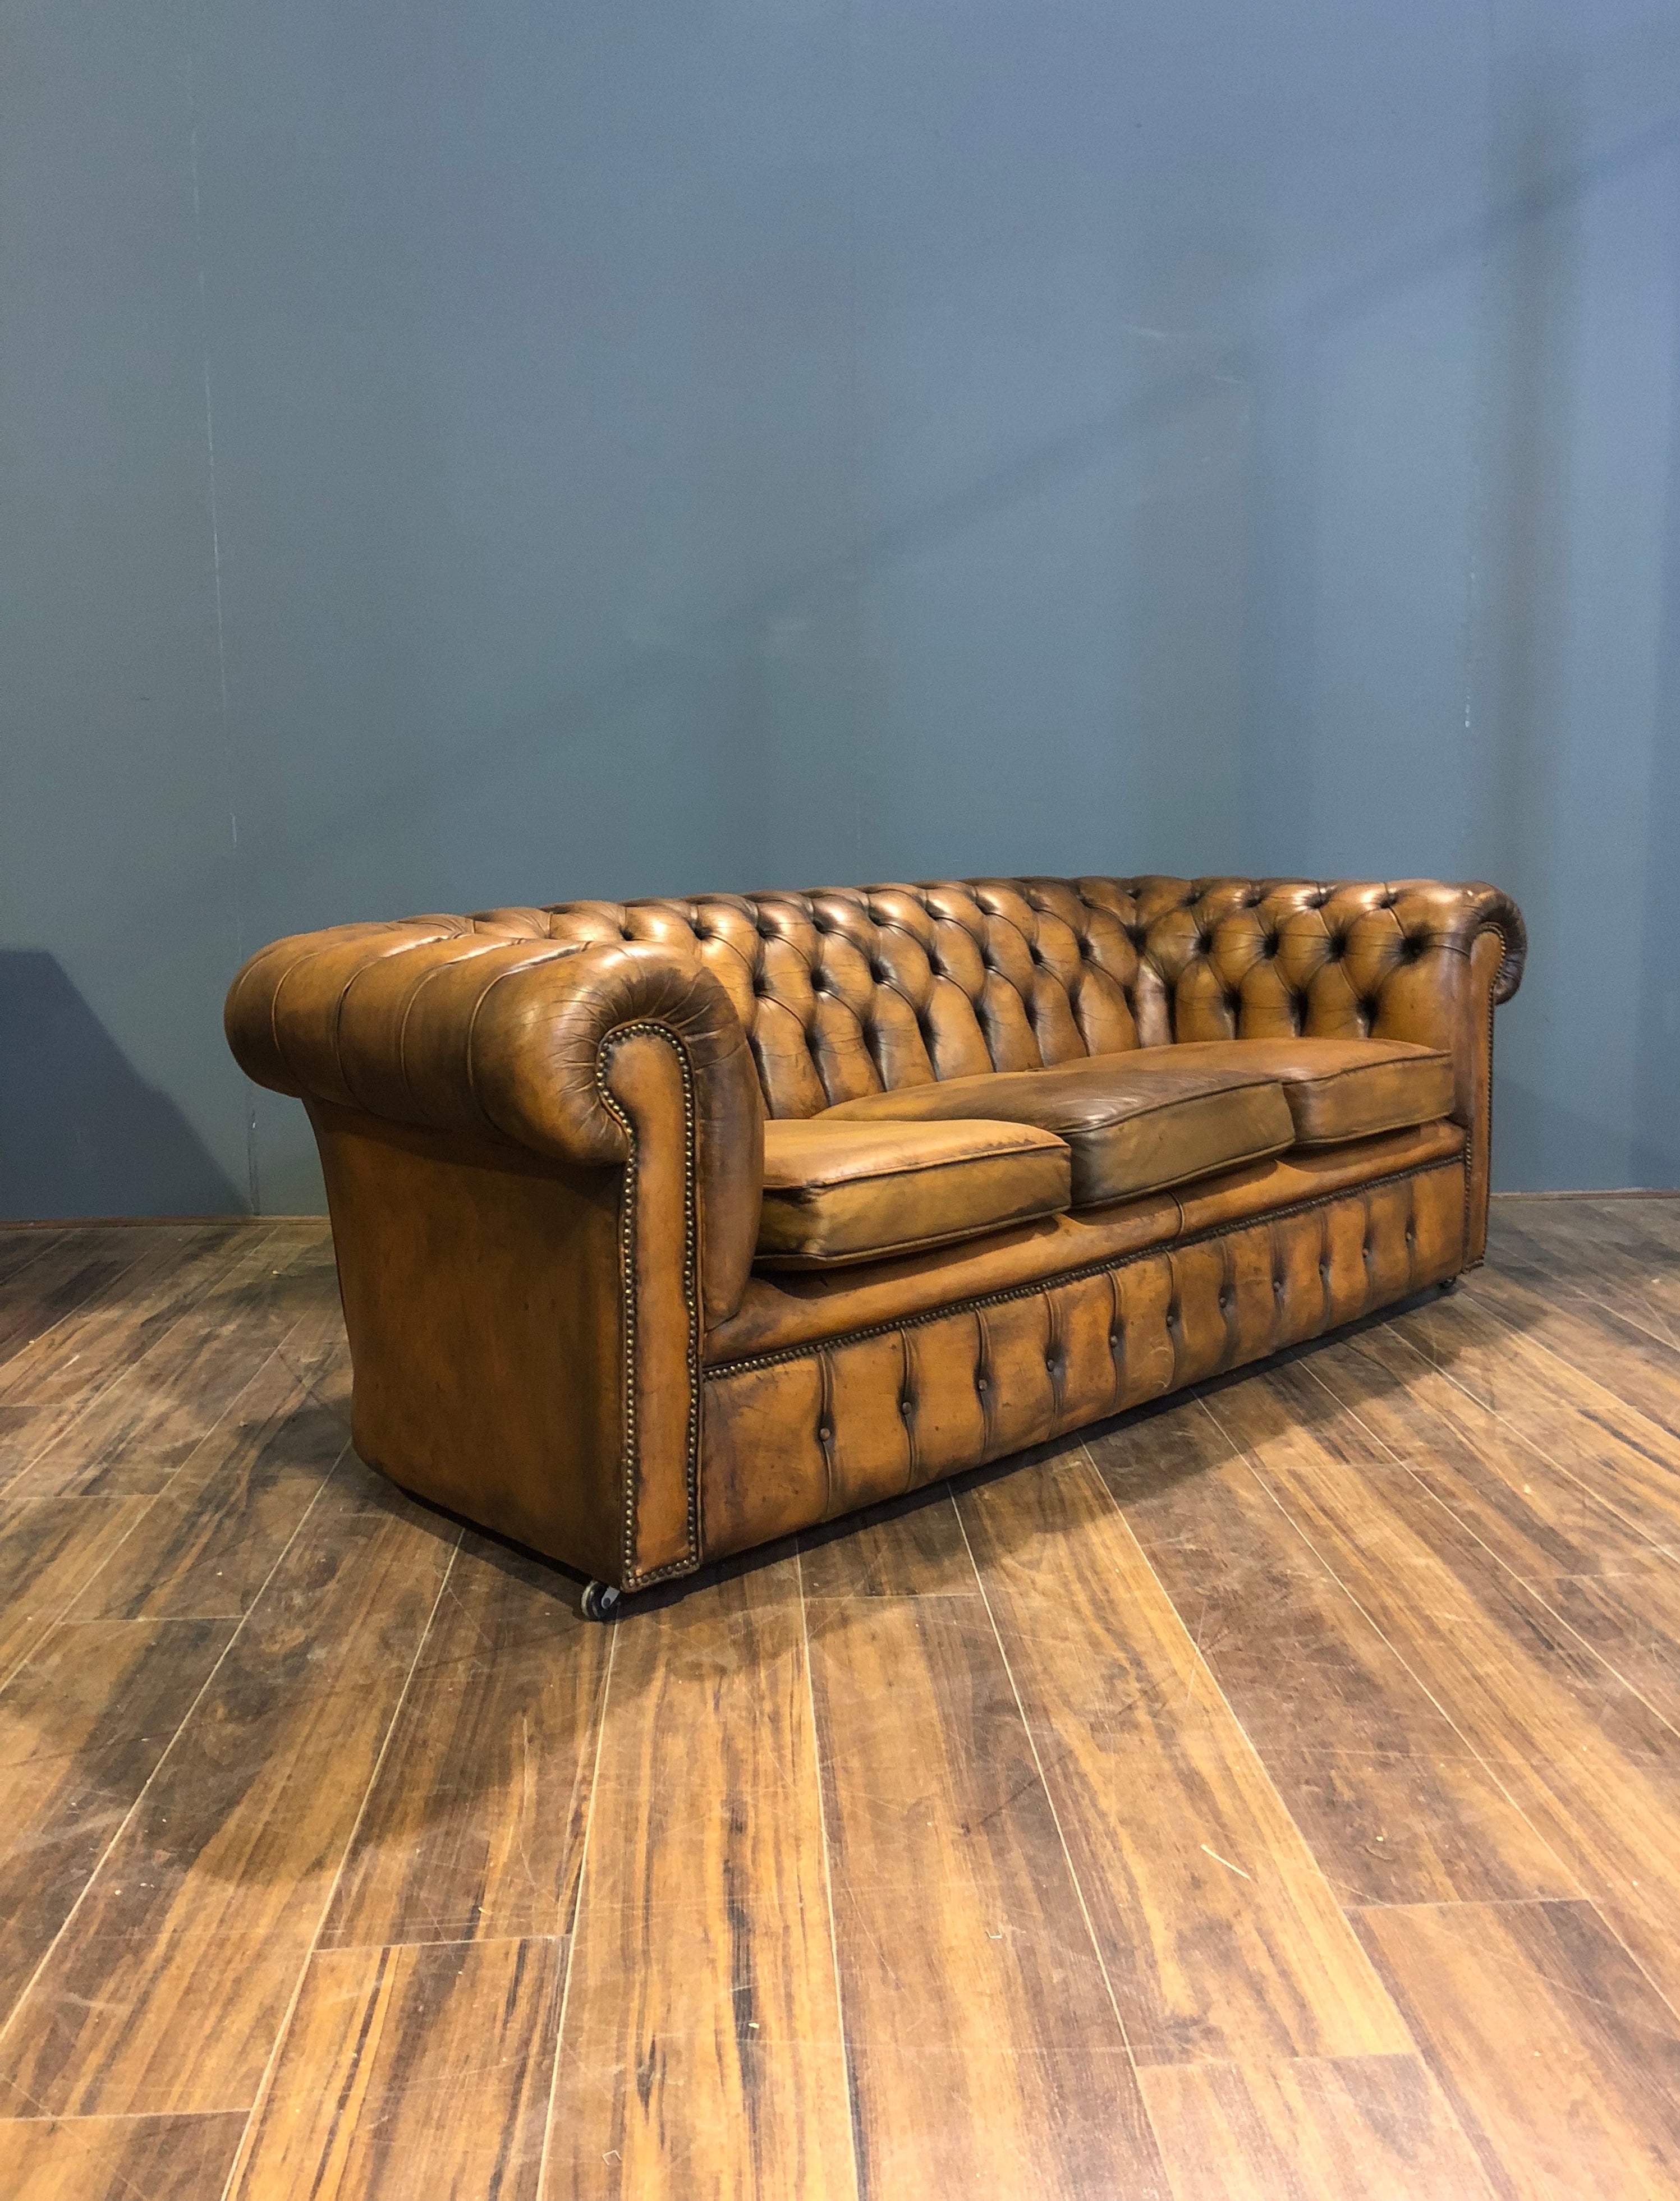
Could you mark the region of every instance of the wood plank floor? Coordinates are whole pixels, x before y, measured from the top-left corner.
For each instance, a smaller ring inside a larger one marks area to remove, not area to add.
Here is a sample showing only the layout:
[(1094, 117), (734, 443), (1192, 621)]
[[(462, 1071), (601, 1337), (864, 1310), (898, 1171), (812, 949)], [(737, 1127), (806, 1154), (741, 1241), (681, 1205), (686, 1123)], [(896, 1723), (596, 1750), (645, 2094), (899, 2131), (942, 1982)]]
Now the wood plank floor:
[(347, 1366), (326, 1228), (313, 1222), (0, 1230), (0, 2194), (7, 2201), (898, 2201), (1607, 2196), (1680, 2196), (1680, 1200), (1497, 1201), (1489, 1265), (1461, 1289), (1068, 1442), (766, 1552), (590, 1628), (569, 1576), (403, 1500), (349, 1451)]

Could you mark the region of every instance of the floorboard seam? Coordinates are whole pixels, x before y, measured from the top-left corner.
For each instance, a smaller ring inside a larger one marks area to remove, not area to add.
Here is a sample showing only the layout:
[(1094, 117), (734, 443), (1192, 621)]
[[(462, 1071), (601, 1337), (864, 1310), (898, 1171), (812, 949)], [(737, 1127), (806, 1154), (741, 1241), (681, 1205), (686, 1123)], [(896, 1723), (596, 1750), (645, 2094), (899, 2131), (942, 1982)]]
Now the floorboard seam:
[[(1395, 1467), (1407, 1475), (1428, 1500), (1484, 1552), (1494, 1567), (1513, 1582), (1611, 1675), (1680, 1743), (1680, 1727), (1647, 1697), (1638, 1686), (1551, 1604), (1535, 1585), (1515, 1570), (1484, 1538), (1413, 1470), (1360, 1415), (1355, 1407), (1347, 1405), (1310, 1366), (1307, 1372), (1339, 1410), (1345, 1413), (1376, 1442), (1390, 1453)], [(1519, 1434), (1513, 1430), (1512, 1435), (1522, 1442)]]
[(854, 2194), (865, 2201), (863, 2158), (859, 2130), (859, 2106), (855, 2094), (839, 1954), (838, 1936), (834, 1908), (827, 1808), (824, 1781), (822, 1732), (816, 1707), (802, 1539), (795, 1537), (795, 1565), (799, 1586), (802, 1652), (805, 1669), (807, 1709), (810, 1719), (817, 1811), (826, 1918), (843, 2081), (846, 2098)]
[[(952, 1502), (980, 1594), (1058, 1840), (1136, 2087), (1141, 2113), (1165, 2179), (1171, 2184), (1166, 2153), (1141, 2076), (1139, 2061), (1122, 2016), (1109, 1968), (1098, 1937), (1089, 1905), (1044, 1770), (1037, 1738), (1027, 1717), (983, 1574), (972, 1549), (958, 1495), (953, 1491)], [(1083, 1442), (1075, 1447), (1091, 1473), (1097, 1472)]]
[[(1507, 1312), (1477, 1289), (1472, 1282), (1470, 1288), (1475, 1304), (1504, 1327), (1525, 1338), (1532, 1348), (1550, 1356), (1577, 1377), (1583, 1377), (1611, 1394), (1624, 1409), (1651, 1423), (1671, 1437), (1680, 1437), (1680, 1427), (1661, 1421), (1620, 1392), (1591, 1368), (1584, 1366), (1551, 1342), (1534, 1337), (1522, 1329)], [(1581, 1294), (1580, 1304), (1623, 1320), (1672, 1354), (1680, 1352), (1670, 1341), (1659, 1339), (1605, 1302), (1589, 1298)], [(1523, 1285), (1520, 1277), (1508, 1278), (1524, 1289), (1533, 1290), (1531, 1286)]]
[(596, 1746), (591, 1766), (589, 1795), (580, 1845), (578, 1874), (567, 1927), (567, 1944), (565, 1956), (536, 2188), (537, 2201), (544, 2201), (552, 2140), (555, 2106), (566, 2041), (566, 2026), (577, 1945), (581, 1928), (588, 1873), (590, 1845), (599, 1787), (599, 1773), (609, 1713), (610, 1696), (618, 1640), (617, 1622), (612, 1623), (599, 1700)]
[[(141, 1373), (154, 1353), (160, 1351), (180, 1327), (202, 1311), (204, 1301), (252, 1255), (249, 1247), (244, 1255), (228, 1261), (180, 1310), (138, 1359), (126, 1361), (110, 1380), (81, 1404), (75, 1413), (20, 1469), (12, 1483), (37, 1469), (61, 1444), (72, 1438), (79, 1426), (128, 1378)], [(215, 1433), (247, 1385), (226, 1405), (193, 1447), (194, 1453)], [(158, 1497), (189, 1464), (193, 1453), (183, 1459), (159, 1491), (149, 1494)], [(272, 1353), (260, 1365), (260, 1370), (266, 1367)], [(46, 1497), (64, 1494), (46, 1492)]]
[(327, 1918), (394, 1734), (426, 1640), (429, 1636), (454, 1569), (463, 1532), (458, 1529), (425, 1626), (421, 1629), (373, 1764), (362, 1797), (342, 1850), (313, 1934), (298, 1969), (293, 1988), (249, 2109), (246, 2123), (223, 2187), (224, 2201), (232, 2194), (243, 2174), (248, 2151), (309, 1969), (319, 1949), (320, 1932)]
[(173, 1752), (185, 1729), (214, 1682), (281, 1564), (320, 1500), (321, 1491), (317, 1491), (311, 1498), (257, 1592), (187, 1707), (149, 1775), (112, 1834), (13, 2006), (0, 2023), (0, 2044), (26, 2005), (36, 1985), (115, 1846), (139, 1810), (152, 1785)]
[(1501, 1776), (1501, 1762), (1490, 1759), (1464, 1734), (1447, 1707), (1356, 1596), (1293, 1516), (1254, 1461), (1251, 1453), (1217, 1419), (1205, 1399), (1201, 1402), (1256, 1481), (1298, 1536), (1455, 1733), (1459, 1734), (1501, 1796), (1576, 1887), (1577, 1896), (1547, 1899), (1558, 1901), (1581, 1900), (1593, 1909), (1624, 1955), (1667, 2008), (1675, 2010), (1674, 2004), (1615, 1928), (1590, 1891), (1581, 1884), (1579, 1875), (1513, 1796)]
[[(1644, 1536), (1646, 1532), (1581, 1478), (1569, 1466), (1516, 1427), (1496, 1406), (1477, 1397), (1469, 1385), (1457, 1376), (1448, 1365), (1432, 1359), (1407, 1338), (1404, 1342), (1430, 1369), (1437, 1372), (1481, 1410), (1492, 1413), (1518, 1439), (1633, 1533)], [(1522, 1332), (1497, 1308), (1478, 1299), (1477, 1305), (1492, 1319), (1525, 1341), (1530, 1349), (1557, 1363), (1574, 1381), (1589, 1382), (1624, 1411), (1673, 1442), (1679, 1435), (1622, 1394), (1541, 1341)], [(1665, 1550), (1668, 1547), (1654, 1544), (1653, 1548)]]

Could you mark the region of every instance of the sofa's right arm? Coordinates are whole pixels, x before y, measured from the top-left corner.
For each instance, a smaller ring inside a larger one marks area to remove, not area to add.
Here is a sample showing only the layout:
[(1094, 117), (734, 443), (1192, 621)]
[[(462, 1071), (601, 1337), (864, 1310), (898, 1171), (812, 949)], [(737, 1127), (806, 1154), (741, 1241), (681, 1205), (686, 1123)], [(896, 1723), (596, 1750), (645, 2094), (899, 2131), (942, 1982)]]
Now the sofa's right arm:
[(695, 960), (665, 948), (637, 942), (578, 948), (476, 934), (467, 919), (443, 918), (343, 927), (276, 942), (247, 963), (232, 985), (225, 1011), (228, 1042), (248, 1076), (269, 1089), (426, 1130), (467, 1135), (574, 1163), (626, 1165), (638, 1136), (637, 1087), (622, 1049), (631, 1036), (660, 1035), (678, 1052), (691, 1100), (702, 1291), (709, 1328), (738, 1306), (755, 1243), (762, 1177), (762, 1100), (746, 1036), (721, 984)]
[(320, 1147), (354, 1368), (352, 1432), (359, 1453), (408, 1489), (627, 1588), (692, 1569), (702, 1551), (698, 1456), (704, 1334), (739, 1306), (756, 1238), (762, 1179), (762, 1101), (743, 1028), (720, 982), (682, 951), (641, 942), (571, 947), (444, 919), (344, 929), (280, 942), (246, 965), (227, 999), (226, 1034), (241, 1065), (261, 1083), (304, 1099)]

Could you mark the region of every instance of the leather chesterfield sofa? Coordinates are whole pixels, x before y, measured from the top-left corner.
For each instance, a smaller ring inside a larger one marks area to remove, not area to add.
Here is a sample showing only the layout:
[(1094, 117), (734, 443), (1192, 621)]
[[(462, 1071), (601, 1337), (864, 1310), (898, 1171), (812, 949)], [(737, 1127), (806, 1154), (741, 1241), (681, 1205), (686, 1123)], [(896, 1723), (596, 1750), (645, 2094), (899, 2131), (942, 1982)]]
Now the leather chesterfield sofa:
[(323, 1162), (353, 1365), (355, 1447), (401, 1486), (594, 1576), (585, 1607), (1068, 1431), (1448, 1282), (1483, 1257), (1489, 1184), (1492, 1010), (1517, 989), (1526, 945), (1517, 907), (1489, 885), (1148, 878), (1007, 879), (523, 908), (345, 926), (278, 942), (245, 965), (227, 998), (228, 1040), (254, 1080), (306, 1102)]

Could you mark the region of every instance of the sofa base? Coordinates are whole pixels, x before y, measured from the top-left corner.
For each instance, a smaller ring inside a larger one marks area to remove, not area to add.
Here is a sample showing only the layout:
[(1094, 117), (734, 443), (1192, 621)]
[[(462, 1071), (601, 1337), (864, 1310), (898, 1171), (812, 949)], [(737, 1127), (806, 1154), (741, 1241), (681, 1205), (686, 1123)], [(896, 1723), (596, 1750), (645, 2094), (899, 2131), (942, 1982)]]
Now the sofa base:
[(702, 1558), (716, 1559), (1026, 1448), (1324, 1333), (1455, 1276), (1466, 1265), (1465, 1163), (1456, 1158), (1127, 1255), (1082, 1272), (1045, 1279), (841, 1338), (711, 1369), (705, 1377), (700, 1466)]

